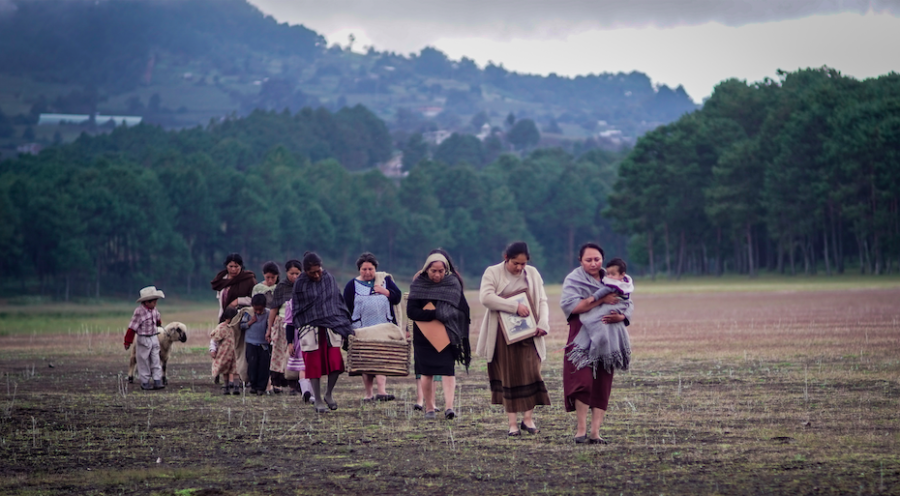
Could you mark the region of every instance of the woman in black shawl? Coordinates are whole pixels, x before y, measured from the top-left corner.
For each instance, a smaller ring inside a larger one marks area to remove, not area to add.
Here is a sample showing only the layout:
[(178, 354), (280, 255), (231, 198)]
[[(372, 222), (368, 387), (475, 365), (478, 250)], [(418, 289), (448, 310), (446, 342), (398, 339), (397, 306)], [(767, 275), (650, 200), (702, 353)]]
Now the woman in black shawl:
[[(445, 418), (452, 419), (456, 416), (453, 407), (455, 380), (455, 362), (459, 362), (468, 369), (471, 359), (469, 340), (469, 328), (470, 316), (469, 307), (463, 293), (462, 280), (454, 269), (446, 253), (441, 250), (434, 250), (427, 259), (421, 271), (414, 279), (410, 289), (407, 310), (408, 317), (414, 321), (413, 340), (416, 374), (421, 374), (425, 406), (425, 419), (436, 418), (435, 410), (434, 375), (443, 376), (443, 385), (446, 407)], [(420, 328), (418, 323), (435, 322), (442, 323), (447, 336), (427, 337)], [(438, 350), (432, 343), (447, 339), (450, 343)]]
[[(303, 272), (295, 281), (292, 298), (293, 324), (299, 337), (299, 343), (295, 343), (292, 334), (288, 333), (286, 337), (289, 343), (289, 352), (293, 354), (295, 346), (300, 346), (306, 369), (306, 376), (310, 381), (315, 399), (316, 412), (322, 413), (339, 408), (332, 397), (332, 392), (339, 376), (344, 370), (341, 348), (344, 339), (355, 332), (351, 327), (350, 315), (334, 277), (323, 269), (321, 259), (316, 253), (307, 252), (303, 259)], [(321, 376), (327, 376), (327, 387), (324, 398), (321, 394)]]

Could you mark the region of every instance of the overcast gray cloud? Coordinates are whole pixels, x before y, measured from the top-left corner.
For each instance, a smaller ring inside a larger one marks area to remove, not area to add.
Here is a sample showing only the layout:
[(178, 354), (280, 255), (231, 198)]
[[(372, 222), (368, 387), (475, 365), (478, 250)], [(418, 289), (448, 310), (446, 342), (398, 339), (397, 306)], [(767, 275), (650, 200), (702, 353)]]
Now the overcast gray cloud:
[(249, 0), (263, 11), (284, 22), (299, 23), (326, 34), (350, 28), (364, 28), (366, 34), (379, 49), (416, 50), (438, 38), (475, 36), (503, 40), (514, 38), (560, 38), (587, 30), (653, 26), (663, 28), (715, 22), (730, 26), (794, 19), (820, 14), (880, 12), (900, 16), (900, 0), (828, 0), (805, 2), (777, 0), (698, 0), (681, 2), (668, 0), (563, 0), (549, 1), (527, 0), (454, 0), (444, 1), (422, 0), (315, 0)]

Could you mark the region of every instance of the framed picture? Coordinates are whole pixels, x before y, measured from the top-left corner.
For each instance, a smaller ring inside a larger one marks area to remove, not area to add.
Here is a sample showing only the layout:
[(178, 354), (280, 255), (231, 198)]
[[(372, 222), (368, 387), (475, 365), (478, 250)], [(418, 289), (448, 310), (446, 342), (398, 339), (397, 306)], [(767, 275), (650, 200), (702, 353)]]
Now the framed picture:
[(527, 288), (504, 298), (524, 305), (529, 309), (529, 317), (521, 317), (515, 313), (499, 312), (499, 318), (501, 327), (505, 334), (506, 339), (509, 344), (524, 340), (534, 336), (537, 331), (537, 323), (535, 319), (535, 312), (534, 307), (527, 293)]

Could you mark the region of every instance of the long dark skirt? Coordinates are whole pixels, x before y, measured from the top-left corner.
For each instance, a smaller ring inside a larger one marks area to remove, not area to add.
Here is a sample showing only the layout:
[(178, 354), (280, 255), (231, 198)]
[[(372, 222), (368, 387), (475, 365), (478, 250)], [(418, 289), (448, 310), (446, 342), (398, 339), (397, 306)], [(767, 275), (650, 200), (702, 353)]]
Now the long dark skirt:
[(532, 338), (517, 342), (509, 345), (506, 340), (504, 332), (498, 328), (495, 350), (492, 361), (488, 365), (488, 373), (491, 391), (491, 404), (503, 404), (507, 413), (531, 411), (536, 405), (551, 405), (547, 389), (541, 375), (541, 361), (538, 355)]
[[(577, 369), (568, 359), (564, 358), (563, 371), (563, 379), (565, 408), (567, 412), (575, 411), (575, 401), (578, 400), (592, 408), (607, 409), (612, 387), (614, 373), (607, 372), (601, 368), (597, 370), (597, 378), (593, 378), (593, 371), (591, 367)], [(569, 334), (567, 342), (572, 343), (582, 326), (580, 319), (576, 317), (569, 322)], [(574, 345), (570, 344), (565, 350), (567, 354)]]
[(433, 376), (437, 375), (446, 376), (455, 376), (455, 360), (453, 352), (452, 345), (447, 345), (442, 351), (438, 352), (419, 329), (417, 325), (414, 325), (413, 334), (414, 365), (415, 373), (420, 375)]
[(326, 328), (318, 327), (318, 342), (319, 346), (317, 350), (308, 352), (304, 351), (302, 353), (303, 361), (305, 362), (307, 379), (318, 379), (333, 373), (344, 373), (344, 364), (340, 348), (331, 346)]

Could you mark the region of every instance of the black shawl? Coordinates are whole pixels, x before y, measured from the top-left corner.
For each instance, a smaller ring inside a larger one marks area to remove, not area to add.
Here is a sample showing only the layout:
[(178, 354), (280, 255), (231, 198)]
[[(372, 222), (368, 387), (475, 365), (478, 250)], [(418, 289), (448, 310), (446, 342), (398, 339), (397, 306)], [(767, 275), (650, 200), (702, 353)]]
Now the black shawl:
[(444, 324), (454, 352), (455, 359), (468, 370), (471, 360), (471, 351), (469, 339), (470, 310), (462, 289), (461, 281), (453, 274), (446, 276), (440, 283), (435, 283), (428, 278), (427, 274), (423, 272), (411, 284), (408, 298), (435, 302), (435, 313), (437, 320)]
[(293, 319), (293, 325), (298, 329), (304, 326), (322, 327), (329, 328), (345, 338), (355, 333), (351, 327), (350, 313), (344, 301), (334, 278), (331, 274), (323, 270), (321, 279), (315, 283), (304, 272), (299, 276), (294, 285), (292, 301)]

